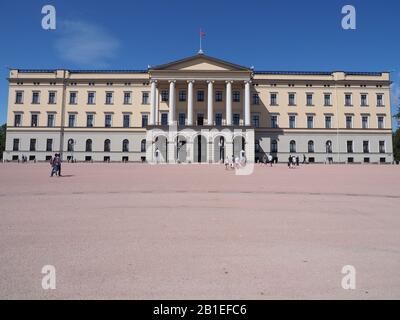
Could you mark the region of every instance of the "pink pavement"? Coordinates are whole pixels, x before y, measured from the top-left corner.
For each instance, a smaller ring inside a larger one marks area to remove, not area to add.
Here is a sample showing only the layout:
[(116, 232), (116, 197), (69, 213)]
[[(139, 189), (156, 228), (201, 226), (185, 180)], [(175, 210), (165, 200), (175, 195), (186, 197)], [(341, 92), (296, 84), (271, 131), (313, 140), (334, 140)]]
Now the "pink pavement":
[[(76, 164), (63, 164), (62, 177), (50, 177), (50, 165), (38, 164), (0, 164), (0, 299), (381, 299), (400, 299), (400, 166), (382, 165), (307, 165), (289, 170), (286, 165), (268, 166), (255, 165), (254, 173), (247, 176), (237, 176), (220, 165)], [(56, 290), (42, 290), (43, 265), (53, 265), (56, 269)], [(341, 285), (345, 264), (356, 267), (356, 290), (344, 290)]]

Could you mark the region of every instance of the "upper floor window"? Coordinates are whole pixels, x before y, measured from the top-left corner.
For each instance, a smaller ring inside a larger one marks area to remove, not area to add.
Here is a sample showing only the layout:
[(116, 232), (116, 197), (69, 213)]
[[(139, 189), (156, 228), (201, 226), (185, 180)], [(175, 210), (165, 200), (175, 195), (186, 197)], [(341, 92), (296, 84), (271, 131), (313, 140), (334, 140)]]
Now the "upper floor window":
[(369, 117), (367, 116), (362, 116), (362, 127), (363, 129), (367, 129), (369, 126)]
[(178, 123), (180, 126), (184, 126), (185, 124), (185, 120), (186, 116), (185, 113), (179, 113), (178, 119)]
[(221, 91), (216, 91), (215, 94), (215, 100), (216, 102), (220, 102), (223, 101), (223, 92)]
[(306, 96), (306, 105), (309, 106), (313, 106), (313, 94), (311, 93), (307, 93)]
[(105, 114), (105, 126), (106, 128), (110, 128), (112, 125), (112, 115), (110, 114)]
[(289, 93), (288, 95), (288, 99), (289, 101), (288, 102), (289, 106), (295, 106), (296, 104), (295, 93)]
[(130, 115), (128, 114), (124, 114), (123, 117), (123, 127), (125, 128), (129, 128), (130, 126)]
[(161, 116), (161, 125), (164, 125), (162, 126), (168, 125), (168, 113), (162, 113)]
[(34, 91), (32, 95), (32, 104), (39, 104), (40, 102), (40, 92), (38, 91)]
[(346, 118), (346, 127), (347, 129), (351, 129), (353, 126), (353, 117), (351, 115), (347, 115)]
[(238, 91), (233, 91), (233, 102), (240, 102), (240, 92)]
[(331, 100), (331, 94), (329, 93), (325, 93), (324, 96), (324, 106), (330, 106), (332, 105)]
[(215, 118), (215, 123), (217, 126), (221, 126), (222, 124), (222, 113), (216, 113)]
[(235, 113), (234, 115), (233, 113), (233, 125), (237, 126), (240, 125), (240, 114)]
[(162, 90), (161, 93), (161, 101), (164, 102), (168, 102), (169, 98), (169, 92), (166, 90)]
[(346, 94), (345, 95), (345, 106), (352, 106), (352, 94), (348, 93)]
[(93, 91), (89, 92), (88, 93), (88, 104), (95, 104), (95, 92)]
[(148, 115), (146, 114), (142, 114), (142, 127), (146, 127), (148, 124)]
[(253, 96), (253, 103), (254, 105), (258, 105), (260, 104), (260, 100), (259, 95), (258, 93), (254, 93)]
[(69, 103), (72, 104), (77, 104), (77, 92), (70, 92), (70, 96)]
[(55, 115), (54, 113), (50, 113), (48, 114), (47, 125), (49, 127), (54, 127), (55, 125)]
[(276, 106), (278, 105), (277, 98), (277, 93), (271, 93), (270, 96), (270, 105), (272, 106)]
[(49, 94), (49, 99), (48, 104), (56, 104), (56, 92), (54, 91), (50, 91)]
[(367, 94), (361, 94), (361, 106), (368, 106), (368, 98)]
[(124, 105), (131, 104), (132, 101), (131, 100), (132, 93), (130, 92), (124, 92), (124, 104), (126, 104)]
[(17, 91), (16, 94), (16, 98), (15, 103), (18, 104), (23, 104), (23, 91)]
[(377, 117), (378, 123), (378, 128), (380, 129), (384, 129), (385, 126), (384, 121), (384, 116), (379, 116)]
[(332, 116), (328, 115), (326, 116), (325, 117), (325, 128), (330, 129), (332, 128)]
[(289, 115), (289, 128), (294, 129), (292, 128), (296, 128), (296, 116), (294, 115)]
[(271, 115), (271, 128), (278, 128), (278, 116), (276, 115)]
[(71, 127), (75, 127), (76, 115), (74, 114), (69, 114), (68, 119), (68, 126)]
[(377, 106), (379, 107), (384, 106), (384, 98), (383, 94), (377, 94)]
[(186, 91), (184, 90), (180, 90), (179, 93), (179, 101), (182, 102), (186, 101), (186, 96), (187, 98), (186, 94)]
[(32, 114), (31, 117), (31, 127), (36, 127), (38, 126), (39, 116), (38, 114)]
[(252, 117), (252, 124), (255, 128), (259, 128), (260, 124), (260, 116), (257, 114), (253, 114)]
[(204, 92), (203, 90), (199, 90), (198, 92), (197, 90), (197, 101), (201, 102), (204, 101)]
[[(149, 100), (149, 92), (142, 92), (142, 104), (144, 104), (145, 105), (150, 103)], [(168, 101), (166, 100), (161, 100), (164, 101)]]
[(17, 114), (14, 115), (14, 125), (15, 127), (19, 127), (22, 126), (22, 114), (17, 113)]
[(113, 92), (106, 92), (106, 99), (105, 104), (113, 104)]
[(87, 114), (87, 122), (86, 126), (89, 127), (93, 127), (94, 125), (94, 114)]
[(307, 118), (307, 127), (308, 129), (312, 129), (314, 126), (314, 116), (310, 115), (308, 115)]

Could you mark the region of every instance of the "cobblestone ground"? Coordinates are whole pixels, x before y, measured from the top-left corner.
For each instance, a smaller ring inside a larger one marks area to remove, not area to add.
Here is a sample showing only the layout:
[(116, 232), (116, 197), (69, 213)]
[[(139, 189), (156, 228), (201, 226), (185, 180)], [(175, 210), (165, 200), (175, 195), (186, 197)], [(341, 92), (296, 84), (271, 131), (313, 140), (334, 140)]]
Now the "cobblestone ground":
[[(107, 298), (140, 299), (329, 299), (400, 299), (400, 166), (358, 165), (310, 165), (289, 170), (284, 164), (272, 167), (256, 165), (252, 175), (239, 176), (220, 165), (162, 165), (156, 166), (136, 164), (63, 164), (63, 177), (49, 177), (49, 164), (1, 164), (0, 172), (0, 299), (103, 299)], [(41, 270), (46, 264), (56, 267), (56, 290), (43, 291)], [(344, 265), (353, 265), (356, 270), (356, 290), (344, 290), (341, 285)]]

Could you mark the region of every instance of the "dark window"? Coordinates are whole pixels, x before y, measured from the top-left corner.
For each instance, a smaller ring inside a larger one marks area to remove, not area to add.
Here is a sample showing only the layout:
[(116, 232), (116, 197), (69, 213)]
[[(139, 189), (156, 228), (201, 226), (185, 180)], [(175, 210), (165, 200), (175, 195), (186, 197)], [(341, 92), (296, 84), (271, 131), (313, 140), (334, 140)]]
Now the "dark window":
[(128, 114), (124, 114), (123, 117), (123, 127), (125, 128), (129, 128), (130, 126), (130, 115)]
[(233, 102), (240, 102), (240, 92), (238, 91), (233, 91)]
[(347, 141), (347, 153), (353, 153), (353, 141)]
[(277, 128), (278, 126), (278, 117), (276, 115), (272, 115), (271, 118), (271, 127), (273, 128)]
[(379, 153), (384, 153), (386, 152), (385, 148), (386, 150), (385, 145), (385, 141), (379, 141)]
[(314, 153), (314, 143), (311, 139), (309, 142), (308, 140), (308, 152), (310, 153)]
[(106, 99), (105, 104), (113, 104), (113, 92), (106, 92)]
[(277, 94), (275, 93), (271, 93), (270, 98), (270, 105), (274, 106), (278, 105), (277, 100)]
[(129, 140), (125, 139), (124, 141), (123, 139), (122, 150), (124, 152), (129, 152)]
[(30, 151), (36, 151), (36, 139), (30, 139)]
[(146, 127), (148, 124), (148, 115), (146, 114), (147, 115), (142, 115), (142, 127)]
[(324, 106), (331, 106), (331, 94), (324, 94)]
[(32, 104), (39, 104), (40, 102), (40, 93), (38, 92), (33, 92), (32, 99)]
[(162, 113), (161, 116), (161, 125), (168, 125), (168, 114), (166, 113)]
[(31, 127), (37, 127), (38, 125), (38, 115), (36, 114), (32, 114), (31, 119)]
[(220, 102), (223, 101), (223, 92), (221, 91), (216, 91), (215, 94), (215, 100), (216, 102)]
[(312, 116), (307, 116), (307, 127), (308, 129), (312, 129), (314, 126), (314, 117)]
[(368, 116), (362, 116), (362, 127), (363, 129), (367, 129), (368, 127)]
[(352, 116), (346, 116), (346, 128), (348, 129), (352, 128)]
[(108, 139), (107, 138), (104, 142), (104, 152), (110, 152), (111, 148), (111, 141)]
[[(142, 92), (142, 104), (149, 104), (149, 92)], [(163, 99), (162, 99), (162, 101), (168, 101)], [(165, 91), (162, 91), (162, 95), (163, 93)]]
[(16, 127), (20, 127), (22, 124), (22, 115), (20, 114), (15, 114), (14, 117), (14, 126)]
[(383, 99), (383, 95), (381, 94), (377, 94), (377, 106), (379, 107), (384, 105)]
[(92, 114), (87, 114), (87, 127), (93, 127), (94, 125), (94, 115)]
[(291, 153), (295, 153), (296, 151), (296, 142), (293, 140), (291, 140), (290, 143), (290, 148), (289, 148)]
[(233, 114), (233, 125), (237, 126), (240, 125), (240, 114)]
[(70, 102), (68, 103), (73, 104), (77, 104), (77, 92), (70, 92)]
[(75, 127), (75, 114), (69, 114), (68, 122), (68, 126), (71, 127)]
[(277, 153), (278, 151), (278, 144), (277, 140), (272, 140), (271, 143), (271, 152), (273, 153)]
[(382, 116), (378, 116), (378, 128), (380, 129), (384, 129), (384, 117)]
[(141, 152), (146, 152), (146, 141), (144, 138), (141, 142)]
[(254, 94), (253, 95), (253, 103), (254, 105), (258, 105), (260, 104), (260, 100), (259, 95), (260, 94), (256, 93)]
[(185, 115), (186, 117), (185, 113), (179, 113), (179, 119), (178, 117), (179, 121), (179, 125), (181, 126), (184, 126), (185, 124)]
[(215, 123), (217, 126), (221, 126), (222, 124), (222, 114), (220, 113), (216, 113), (215, 118)]
[(350, 94), (345, 94), (345, 106), (352, 106), (352, 95)]
[(260, 124), (259, 119), (260, 121), (259, 116), (260, 115), (253, 115), (252, 118), (252, 124), (255, 128), (259, 128)]
[(91, 139), (87, 139), (86, 141), (86, 145), (85, 150), (87, 152), (92, 152), (92, 141)]
[(51, 104), (55, 104), (56, 102), (56, 92), (49, 92), (49, 99), (48, 103)]
[(291, 128), (291, 129), (296, 127), (296, 116), (294, 115), (290, 115), (289, 118), (289, 128)]
[(204, 92), (203, 90), (199, 90), (198, 92), (197, 90), (197, 101), (201, 102), (204, 101)]
[(169, 92), (166, 90), (162, 90), (161, 93), (161, 101), (166, 102), (169, 100)]
[(289, 93), (289, 106), (295, 106), (296, 104), (295, 98), (295, 94), (293, 93)]
[(110, 114), (106, 114), (105, 117), (105, 126), (106, 128), (110, 128), (112, 125), (112, 115)]
[(47, 139), (46, 144), (46, 151), (48, 152), (52, 151), (53, 147), (53, 139)]
[(20, 140), (18, 139), (13, 139), (13, 151), (19, 151), (19, 144)]
[(367, 95), (365, 94), (361, 94), (361, 106), (367, 106), (368, 104), (367, 99)]
[(306, 97), (306, 102), (307, 106), (312, 106), (313, 104), (313, 94), (307, 94)]
[(131, 104), (131, 92), (124, 92), (124, 104)]
[(328, 140), (326, 143), (326, 153), (332, 153), (332, 141)]
[(55, 115), (53, 114), (48, 114), (47, 125), (49, 127), (54, 127), (55, 125)]
[(74, 145), (75, 143), (73, 139), (69, 139), (68, 142), (67, 148), (68, 152), (73, 152), (74, 150)]
[(332, 117), (330, 116), (325, 116), (325, 128), (329, 129), (332, 128)]
[(184, 102), (182, 101), (186, 101), (186, 92), (185, 90), (181, 90), (180, 92), (179, 90), (179, 101)]
[(88, 104), (95, 104), (95, 92), (88, 92)]
[(21, 91), (17, 91), (16, 94), (16, 99), (15, 103), (18, 104), (22, 104), (23, 102), (23, 92)]

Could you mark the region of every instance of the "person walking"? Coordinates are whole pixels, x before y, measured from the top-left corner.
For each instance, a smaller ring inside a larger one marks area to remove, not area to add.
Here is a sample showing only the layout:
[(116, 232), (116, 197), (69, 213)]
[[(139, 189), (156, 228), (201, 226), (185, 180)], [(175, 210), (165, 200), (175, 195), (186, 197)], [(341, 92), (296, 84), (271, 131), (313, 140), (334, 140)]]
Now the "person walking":
[(57, 162), (56, 157), (57, 159), (57, 154), (55, 154), (55, 156), (50, 159), (51, 170), (51, 174), (50, 177), (53, 177), (54, 174), (58, 175), (57, 174)]
[(291, 168), (292, 164), (292, 157), (293, 156), (289, 155), (288, 162), (288, 168)]
[(306, 164), (307, 159), (305, 154), (303, 154), (303, 164)]
[(299, 166), (299, 162), (300, 162), (299, 156), (296, 156), (296, 166)]

